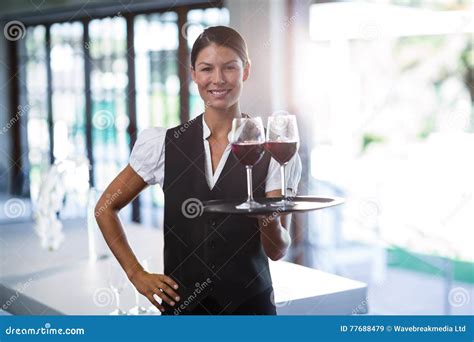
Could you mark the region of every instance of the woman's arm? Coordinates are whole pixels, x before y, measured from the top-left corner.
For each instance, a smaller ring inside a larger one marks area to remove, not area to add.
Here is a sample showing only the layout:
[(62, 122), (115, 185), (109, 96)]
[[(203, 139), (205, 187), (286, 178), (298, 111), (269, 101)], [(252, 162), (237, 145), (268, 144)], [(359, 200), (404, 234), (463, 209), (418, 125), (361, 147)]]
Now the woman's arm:
[(171, 288), (177, 289), (178, 286), (175, 281), (165, 275), (147, 273), (140, 264), (127, 241), (126, 235), (118, 215), (118, 212), (136, 198), (141, 191), (145, 189), (148, 185), (133, 169), (130, 165), (127, 165), (105, 190), (95, 207), (95, 212), (96, 220), (107, 244), (133, 284), (139, 292), (148, 298), (152, 304), (162, 311), (165, 310), (153, 296), (156, 294), (171, 305), (174, 305), (174, 300), (179, 300), (178, 294)]
[[(291, 217), (291, 215), (280, 215), (276, 212), (275, 216), (271, 216), (259, 219), (261, 241), (265, 252), (269, 258), (275, 261), (284, 257), (291, 243), (291, 238), (288, 229)], [(281, 196), (281, 190), (275, 190), (267, 193), (266, 197), (276, 197)]]

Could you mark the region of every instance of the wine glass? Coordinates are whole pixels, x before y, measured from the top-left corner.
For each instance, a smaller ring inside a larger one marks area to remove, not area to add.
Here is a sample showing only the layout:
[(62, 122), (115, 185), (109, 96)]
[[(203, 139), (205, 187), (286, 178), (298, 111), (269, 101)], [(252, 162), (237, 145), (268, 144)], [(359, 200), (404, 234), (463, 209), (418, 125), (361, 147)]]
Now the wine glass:
[(127, 313), (120, 308), (120, 296), (127, 284), (127, 279), (123, 270), (115, 259), (108, 260), (108, 266), (107, 275), (109, 287), (111, 288), (115, 296), (116, 302), (116, 309), (109, 314), (111, 315), (127, 315)]
[[(159, 269), (157, 265), (158, 264), (157, 259), (151, 256), (148, 256), (148, 257), (144, 259), (142, 264), (145, 271), (151, 273), (159, 273)], [(146, 310), (146, 314), (153, 315), (160, 315), (162, 314), (160, 310), (154, 305), (150, 305)], [(162, 301), (161, 298), (155, 296), (155, 299), (161, 304)]]
[(236, 206), (237, 209), (256, 209), (264, 206), (254, 200), (253, 196), (252, 177), (252, 167), (260, 161), (264, 153), (264, 148), (265, 138), (263, 124), (260, 117), (248, 118), (235, 118), (232, 123), (231, 146), (232, 151), (239, 161), (246, 167), (247, 179), (247, 190), (248, 196), (246, 201)]
[(280, 114), (276, 115), (273, 115), (268, 118), (268, 122), (266, 136), (265, 148), (280, 165), (281, 175), (281, 182), (282, 200), (270, 204), (273, 206), (294, 206), (293, 202), (289, 201), (286, 195), (285, 168), (286, 165), (295, 154), (299, 147), (299, 137), (296, 119), (296, 115), (286, 114)]
[[(148, 310), (145, 307), (141, 306), (139, 302), (140, 298), (140, 294), (136, 288), (137, 287), (133, 286), (135, 297), (135, 306), (131, 308), (128, 312), (131, 315), (143, 315), (148, 314)], [(146, 269), (148, 268), (148, 258), (146, 258), (142, 260), (142, 264), (145, 270)]]

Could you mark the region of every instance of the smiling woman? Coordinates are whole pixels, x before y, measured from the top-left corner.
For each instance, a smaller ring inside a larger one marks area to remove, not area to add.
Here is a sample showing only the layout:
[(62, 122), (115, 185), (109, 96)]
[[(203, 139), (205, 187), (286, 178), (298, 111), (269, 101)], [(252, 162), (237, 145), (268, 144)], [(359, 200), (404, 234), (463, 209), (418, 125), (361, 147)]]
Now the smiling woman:
[(224, 26), (217, 26), (205, 30), (197, 39), (193, 47), (191, 54), (191, 64), (193, 81), (197, 84), (199, 93), (207, 106), (224, 109), (236, 104), (241, 94), (243, 82), (247, 80), (250, 70), (250, 63), (246, 43), (237, 31)]
[[(205, 314), (276, 314), (268, 258), (278, 260), (284, 256), (291, 242), (285, 219), (276, 218), (264, 224), (264, 218), (210, 214), (204, 213), (198, 207), (199, 216), (190, 210), (189, 203), (202, 207), (202, 202), (215, 199), (232, 200), (246, 198), (246, 168), (235, 158), (229, 157), (231, 150), (229, 139), (233, 119), (250, 116), (241, 112), (239, 101), (244, 83), (250, 75), (250, 64), (246, 44), (240, 34), (227, 26), (208, 27), (196, 40), (191, 53), (191, 73), (205, 106), (205, 112), (192, 120), (170, 129), (158, 127), (146, 130), (139, 136), (131, 154), (129, 164), (108, 187), (97, 204), (96, 212), (103, 207), (109, 197), (121, 190), (121, 195), (96, 217), (105, 239), (134, 286), (166, 315)], [(148, 186), (158, 183), (164, 190), (164, 274), (153, 274), (144, 270), (128, 244), (117, 213)], [(254, 195), (259, 198), (280, 196), (281, 188), (278, 163), (267, 154), (253, 168)], [(293, 190), (297, 188), (301, 172), (301, 162), (297, 154), (289, 161), (286, 188)], [(201, 289), (203, 282), (209, 285)]]

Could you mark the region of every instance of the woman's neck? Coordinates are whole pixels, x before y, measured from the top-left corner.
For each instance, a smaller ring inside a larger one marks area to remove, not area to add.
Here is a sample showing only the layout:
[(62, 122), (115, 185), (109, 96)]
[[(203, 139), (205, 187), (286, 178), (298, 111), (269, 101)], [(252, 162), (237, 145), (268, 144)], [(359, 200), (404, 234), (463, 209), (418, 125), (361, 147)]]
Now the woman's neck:
[(204, 119), (211, 132), (211, 136), (215, 139), (226, 138), (231, 129), (232, 125), (232, 119), (241, 117), (240, 107), (237, 102), (236, 104), (229, 108), (224, 110), (216, 110), (215, 108), (207, 107), (204, 113)]

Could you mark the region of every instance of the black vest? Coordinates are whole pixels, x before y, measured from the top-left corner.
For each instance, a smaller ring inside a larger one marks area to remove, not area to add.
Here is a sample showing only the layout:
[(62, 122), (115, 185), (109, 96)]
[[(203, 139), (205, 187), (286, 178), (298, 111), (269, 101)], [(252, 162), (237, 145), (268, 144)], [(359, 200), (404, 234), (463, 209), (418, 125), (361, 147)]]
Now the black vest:
[[(173, 309), (176, 314), (195, 307), (199, 302), (208, 296), (212, 296), (229, 313), (247, 299), (272, 286), (267, 257), (261, 244), (258, 220), (244, 216), (202, 213), (201, 202), (214, 199), (238, 199), (244, 201), (247, 195), (245, 166), (241, 165), (231, 152), (215, 186), (210, 190), (205, 177), (205, 155), (202, 124), (203, 114), (188, 122), (168, 130), (165, 137), (164, 208), (164, 272), (178, 283), (181, 299)], [(255, 197), (265, 197), (265, 183), (271, 156), (266, 152), (259, 163), (253, 167), (253, 185)]]

